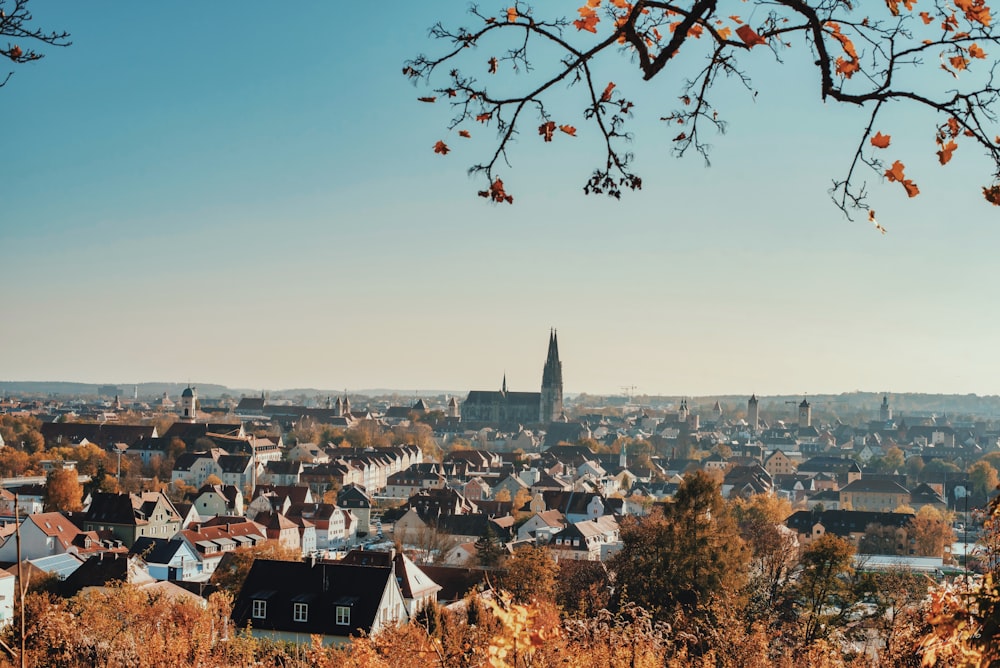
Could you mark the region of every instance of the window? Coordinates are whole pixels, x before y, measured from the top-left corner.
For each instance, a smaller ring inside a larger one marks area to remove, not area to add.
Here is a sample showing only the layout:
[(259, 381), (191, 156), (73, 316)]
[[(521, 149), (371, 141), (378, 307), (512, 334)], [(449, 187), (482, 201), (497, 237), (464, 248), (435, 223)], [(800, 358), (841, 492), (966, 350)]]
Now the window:
[(350, 624), (350, 607), (344, 606), (336, 606), (336, 625), (346, 625)]
[(293, 620), (296, 622), (308, 622), (308, 603), (295, 602), (293, 608)]
[(258, 619), (262, 619), (266, 618), (266, 600), (253, 600), (252, 617)]

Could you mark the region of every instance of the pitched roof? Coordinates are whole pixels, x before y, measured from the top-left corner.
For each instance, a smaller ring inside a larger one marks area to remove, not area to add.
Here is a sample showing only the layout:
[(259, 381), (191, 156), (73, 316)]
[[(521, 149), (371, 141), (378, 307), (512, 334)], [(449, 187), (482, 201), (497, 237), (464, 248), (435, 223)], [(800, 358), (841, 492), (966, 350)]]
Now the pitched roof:
[[(319, 561), (315, 563), (275, 561), (258, 559), (253, 564), (242, 588), (233, 605), (232, 617), (238, 629), (252, 624), (252, 628), (343, 637), (370, 631), (376, 619), (382, 597), (387, 586), (395, 586), (392, 567), (362, 566), (337, 562)], [(306, 603), (308, 607), (307, 621), (295, 622), (293, 616), (294, 603)], [(253, 618), (252, 613), (254, 600), (266, 600), (266, 614), (264, 618)], [(341, 606), (350, 608), (349, 624), (338, 624), (336, 608)]]

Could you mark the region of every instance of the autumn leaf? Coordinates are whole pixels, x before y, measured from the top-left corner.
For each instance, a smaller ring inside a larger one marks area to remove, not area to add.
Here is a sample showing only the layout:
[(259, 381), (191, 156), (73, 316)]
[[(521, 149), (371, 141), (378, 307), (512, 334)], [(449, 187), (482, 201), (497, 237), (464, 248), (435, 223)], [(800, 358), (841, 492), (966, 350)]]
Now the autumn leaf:
[(949, 59), (950, 64), (957, 70), (961, 71), (966, 69), (969, 61), (964, 56), (958, 55), (959, 56), (954, 56)]
[(984, 198), (995, 206), (1000, 206), (1000, 185), (994, 185), (990, 187), (982, 187)]
[(576, 136), (576, 127), (569, 125), (560, 125), (559, 128), (561, 131), (571, 136)]
[(433, 148), (434, 152), (442, 155), (446, 155), (450, 150), (449, 148), (443, 141), (440, 140), (436, 142)]
[(488, 198), (497, 203), (505, 202), (511, 204), (512, 204), (514, 198), (505, 192), (502, 180), (498, 178), (490, 185), (490, 188), (485, 191), (479, 191), (478, 194), (481, 197)]
[(870, 143), (875, 147), (880, 149), (884, 149), (889, 147), (891, 139), (891, 135), (884, 135), (880, 132), (876, 132), (876, 134), (871, 138)]
[(911, 180), (907, 179), (902, 181), (902, 184), (907, 193), (910, 198), (912, 198), (918, 195), (920, 191), (916, 184)]
[(457, 96), (457, 92), (453, 89), (448, 89), (445, 91), (448, 96), (449, 97), (453, 97)]
[(948, 119), (947, 124), (951, 137), (957, 137), (959, 130), (959, 124), (957, 119), (953, 117)]
[(8, 52), (9, 56), (13, 61), (19, 58), (23, 55), (23, 51), (19, 46), (15, 45)]
[(985, 51), (975, 43), (974, 43), (968, 47), (968, 51), (969, 55), (973, 58), (981, 59), (985, 59), (986, 55)]
[(753, 28), (745, 24), (740, 26), (735, 30), (738, 37), (746, 44), (748, 48), (752, 48), (757, 45), (766, 45), (766, 40), (753, 30)]
[(465, 138), (471, 138), (471, 135), (469, 131), (463, 129), (458, 132), (459, 136)]
[(727, 27), (723, 27), (717, 30), (719, 37), (723, 40), (727, 40), (731, 37), (732, 33), (731, 28)]
[(596, 14), (591, 14), (574, 21), (573, 24), (578, 30), (585, 30), (593, 33), (597, 33), (597, 23), (599, 23), (600, 19)]
[(885, 171), (885, 176), (890, 182), (903, 181), (904, 177), (904, 172), (905, 166), (897, 159), (893, 164), (891, 168)]
[(482, 113), (477, 115), (475, 119), (478, 122), (484, 123), (490, 120), (492, 116), (492, 113)]
[(549, 120), (548, 122), (541, 124), (538, 129), (538, 133), (542, 136), (545, 142), (551, 142), (556, 126), (555, 122)]
[(674, 138), (673, 141), (682, 141), (687, 138), (686, 132), (682, 132)]
[(612, 82), (609, 82), (603, 93), (601, 97), (601, 102), (607, 102), (611, 100), (612, 92), (616, 85)]
[(984, 26), (989, 26), (991, 20), (990, 9), (986, 4), (985, 0), (955, 0), (954, 5), (965, 13), (965, 18), (971, 22), (977, 22)]
[(489, 73), (494, 74), (497, 72), (498, 61), (495, 57), (491, 57), (488, 62), (489, 68)]
[(742, 19), (737, 15), (730, 15), (729, 18), (737, 24), (739, 25), (743, 23)]
[(424, 102), (427, 103), (433, 103), (436, 101), (436, 97), (432, 96), (428, 96), (430, 97), (418, 97), (418, 101)]
[(957, 149), (957, 145), (953, 140), (949, 140), (947, 143), (942, 145), (942, 149), (937, 152), (940, 164), (945, 165), (951, 160), (953, 152)]
[(933, 17), (927, 12), (920, 12), (919, 15), (925, 25), (929, 24), (933, 21)]
[(515, 7), (511, 7), (507, 9), (507, 21), (512, 23), (517, 21), (518, 13)]

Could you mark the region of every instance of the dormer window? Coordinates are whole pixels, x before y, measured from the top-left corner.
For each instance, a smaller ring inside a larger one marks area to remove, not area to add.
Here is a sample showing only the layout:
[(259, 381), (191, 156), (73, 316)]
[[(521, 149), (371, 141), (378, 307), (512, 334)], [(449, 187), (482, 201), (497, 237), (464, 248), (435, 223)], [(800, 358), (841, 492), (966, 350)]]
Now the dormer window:
[(350, 625), (351, 608), (347, 606), (336, 606), (335, 612), (336, 616), (336, 625)]
[(252, 617), (256, 619), (266, 619), (266, 600), (252, 600), (253, 607), (252, 608)]
[(295, 602), (293, 608), (293, 620), (296, 622), (308, 622), (308, 603)]

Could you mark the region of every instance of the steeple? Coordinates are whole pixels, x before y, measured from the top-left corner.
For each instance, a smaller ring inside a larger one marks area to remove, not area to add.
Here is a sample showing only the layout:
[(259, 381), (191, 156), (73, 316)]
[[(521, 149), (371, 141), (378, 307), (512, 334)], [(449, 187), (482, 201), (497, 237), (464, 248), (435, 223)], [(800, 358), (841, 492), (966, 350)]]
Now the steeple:
[(545, 424), (556, 420), (563, 411), (563, 384), (561, 363), (558, 352), (557, 334), (555, 329), (551, 329), (547, 355), (543, 371), (541, 391), (540, 422)]
[(506, 375), (504, 372), (502, 383), (501, 393), (505, 395), (507, 394), (507, 388)]

